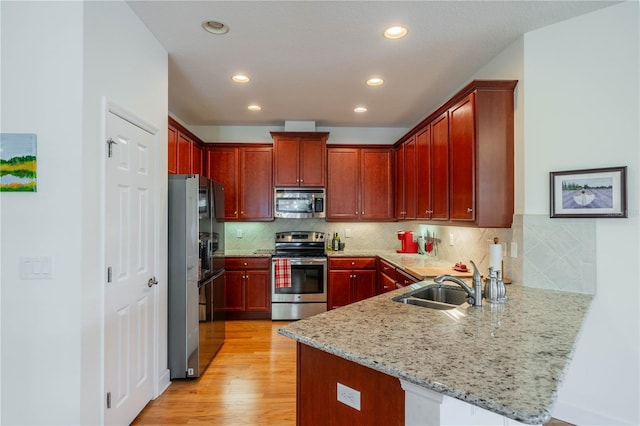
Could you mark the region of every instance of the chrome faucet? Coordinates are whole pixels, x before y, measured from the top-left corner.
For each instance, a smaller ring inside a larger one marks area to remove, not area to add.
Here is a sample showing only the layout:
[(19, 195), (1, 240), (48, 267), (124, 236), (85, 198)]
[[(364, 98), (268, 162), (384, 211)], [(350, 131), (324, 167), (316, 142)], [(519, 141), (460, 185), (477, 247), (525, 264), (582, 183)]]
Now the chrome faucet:
[(447, 274), (439, 276), (434, 279), (434, 283), (441, 284), (446, 281), (450, 281), (455, 283), (462, 287), (466, 292), (468, 296), (467, 302), (471, 305), (478, 306), (482, 306), (482, 282), (480, 273), (474, 262), (471, 259), (470, 261), (473, 266), (474, 270), (472, 282), (473, 289), (468, 286), (465, 282), (458, 278)]

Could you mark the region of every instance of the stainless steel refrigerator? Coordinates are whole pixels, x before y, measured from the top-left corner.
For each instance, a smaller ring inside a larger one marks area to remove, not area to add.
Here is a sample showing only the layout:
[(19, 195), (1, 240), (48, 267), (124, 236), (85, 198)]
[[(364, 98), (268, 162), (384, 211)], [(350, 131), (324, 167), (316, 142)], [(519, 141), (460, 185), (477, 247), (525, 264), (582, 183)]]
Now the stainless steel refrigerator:
[(169, 220), (168, 245), (168, 299), (168, 360), (171, 378), (195, 378), (202, 374), (224, 342), (225, 331), (224, 318), (224, 289), (225, 285), (224, 256), (224, 188), (221, 184), (199, 175), (169, 175), (168, 214)]

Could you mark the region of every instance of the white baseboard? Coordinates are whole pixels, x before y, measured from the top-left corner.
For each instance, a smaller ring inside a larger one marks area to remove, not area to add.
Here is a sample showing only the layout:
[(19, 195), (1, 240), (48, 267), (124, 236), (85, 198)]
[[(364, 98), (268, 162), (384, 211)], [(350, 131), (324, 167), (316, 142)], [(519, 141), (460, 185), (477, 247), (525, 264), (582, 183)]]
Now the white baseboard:
[(606, 414), (594, 411), (590, 408), (583, 407), (560, 401), (558, 401), (551, 417), (580, 426), (598, 426), (627, 425), (632, 426), (634, 424)]

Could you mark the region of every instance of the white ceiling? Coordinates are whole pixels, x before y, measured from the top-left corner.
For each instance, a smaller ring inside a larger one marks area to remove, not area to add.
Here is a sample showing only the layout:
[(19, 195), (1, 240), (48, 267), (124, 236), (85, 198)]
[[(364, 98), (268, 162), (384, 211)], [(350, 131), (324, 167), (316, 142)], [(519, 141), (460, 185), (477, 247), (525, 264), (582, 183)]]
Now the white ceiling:
[[(169, 110), (189, 125), (283, 125), (284, 121), (315, 121), (318, 126), (391, 127), (411, 127), (469, 81), (473, 74), (524, 33), (616, 3), (607, 1), (245, 1), (128, 1), (128, 4), (169, 52)], [(221, 21), (230, 27), (226, 35), (212, 35), (202, 30), (201, 23), (206, 20)], [(408, 35), (402, 40), (387, 40), (382, 37), (383, 30), (392, 24), (408, 27)], [(252, 78), (250, 84), (240, 85), (231, 81), (231, 74), (244, 72)], [(373, 76), (383, 77), (385, 84), (379, 87), (368, 87), (364, 81)], [(262, 110), (258, 112), (247, 111), (247, 106), (252, 103), (261, 104)], [(369, 111), (363, 114), (353, 113), (353, 107), (365, 105)]]

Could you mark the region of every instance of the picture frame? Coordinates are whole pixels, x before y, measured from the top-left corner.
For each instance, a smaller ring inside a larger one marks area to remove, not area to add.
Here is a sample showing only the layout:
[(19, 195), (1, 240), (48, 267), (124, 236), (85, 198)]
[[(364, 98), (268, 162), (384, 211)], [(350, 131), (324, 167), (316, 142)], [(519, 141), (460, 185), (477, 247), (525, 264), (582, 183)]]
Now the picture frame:
[(0, 133), (0, 192), (37, 192), (37, 135), (30, 133)]
[(627, 203), (626, 166), (620, 167), (600, 168), (579, 170), (550, 172), (550, 218), (627, 218)]

